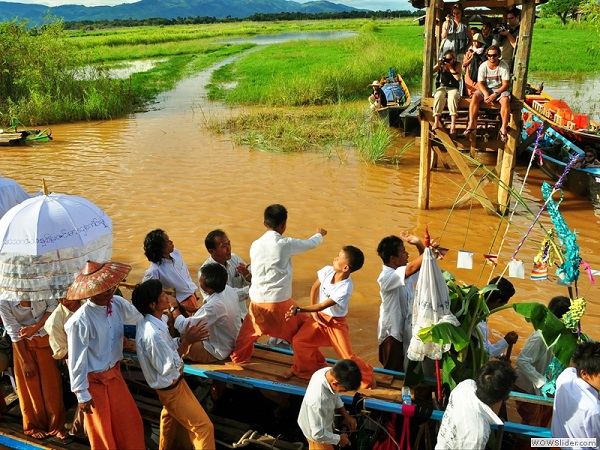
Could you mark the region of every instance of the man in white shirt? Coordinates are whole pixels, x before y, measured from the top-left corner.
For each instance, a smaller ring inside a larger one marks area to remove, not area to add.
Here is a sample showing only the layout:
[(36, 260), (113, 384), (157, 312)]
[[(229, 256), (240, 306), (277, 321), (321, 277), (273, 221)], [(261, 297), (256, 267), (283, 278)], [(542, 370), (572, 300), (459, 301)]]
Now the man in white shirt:
[(507, 63), (499, 59), (502, 55), (499, 47), (495, 45), (491, 45), (486, 51), (488, 59), (479, 66), (477, 84), (477, 90), (473, 93), (469, 109), (469, 120), (464, 135), (467, 136), (471, 133), (476, 131), (477, 127), (477, 121), (480, 105), (483, 102), (489, 105), (499, 104), (501, 117), (500, 138), (503, 142), (507, 142), (508, 138), (508, 122), (510, 115), (510, 107), (511, 95), (509, 91), (510, 71)]
[(175, 248), (167, 233), (160, 229), (156, 229), (147, 234), (144, 241), (144, 249), (145, 255), (151, 264), (142, 278), (142, 282), (151, 279), (156, 279), (160, 281), (165, 289), (175, 289), (175, 295), (185, 316), (192, 314), (198, 309), (199, 305), (195, 292), (197, 288), (192, 279), (180, 252)]
[(551, 428), (553, 438), (566, 438), (595, 439), (595, 444), (590, 444), (572, 447), (562, 447), (572, 449), (600, 449), (600, 402), (599, 398), (600, 384), (600, 342), (589, 342), (578, 344), (572, 357), (572, 362), (575, 367), (569, 367), (560, 375), (557, 380)]
[[(237, 255), (232, 253), (231, 242), (226, 234), (223, 230), (217, 229), (208, 233), (205, 239), (205, 246), (210, 256), (203, 264), (198, 273), (198, 280), (200, 280), (202, 268), (206, 265), (212, 263), (217, 263), (223, 266), (227, 272), (227, 285), (233, 288), (237, 294), (239, 299), (240, 321), (244, 319), (247, 314), (248, 310), (246, 303), (249, 297), (249, 290), (251, 283), (252, 275), (247, 264)], [(205, 301), (209, 294), (202, 291)]]
[(30, 195), (15, 181), (9, 178), (5, 178), (0, 175), (0, 219), (13, 207), (25, 200), (42, 194), (41, 191), (35, 194)]
[(357, 364), (351, 360), (344, 359), (339, 361), (331, 368), (327, 367), (319, 370), (312, 375), (304, 397), (302, 403), (298, 419), (298, 423), (309, 444), (309, 449), (332, 450), (334, 445), (341, 447), (349, 446), (351, 444), (346, 433), (334, 433), (334, 415), (337, 410), (352, 433), (356, 430), (357, 423), (355, 419), (349, 415), (344, 406), (339, 394), (341, 392), (357, 390), (361, 383), (361, 373)]
[[(383, 368), (400, 372), (404, 371), (404, 358), (412, 337), (412, 328), (411, 324), (414, 295), (414, 286), (417, 280), (425, 247), (419, 238), (404, 231), (400, 236), (388, 236), (382, 239), (377, 248), (377, 252), (383, 263), (382, 271), (377, 280), (380, 287), (381, 301), (377, 333), (379, 348), (379, 360)], [(419, 253), (418, 257), (408, 264), (408, 255), (402, 239), (416, 247)]]
[(172, 297), (168, 297), (175, 321), (174, 326), (184, 337), (189, 327), (201, 323), (205, 323), (209, 330), (209, 337), (204, 341), (193, 344), (187, 354), (186, 359), (200, 363), (209, 363), (223, 360), (229, 357), (235, 346), (236, 340), (242, 323), (239, 319), (239, 306), (238, 296), (234, 289), (227, 285), (227, 272), (224, 266), (216, 263), (202, 265), (200, 280), (201, 289), (209, 295), (202, 306), (192, 317), (184, 318), (177, 309), (176, 300)]
[(65, 324), (68, 340), (69, 357), (68, 364), (72, 391), (76, 394), (79, 404), (85, 415), (85, 424), (92, 449), (145, 449), (144, 432), (141, 416), (121, 373), (120, 365), (123, 355), (124, 324), (135, 325), (142, 317), (135, 307), (122, 297), (114, 295), (117, 286), (131, 270), (130, 266), (114, 262), (99, 263), (88, 261), (67, 292), (66, 299), (71, 300), (88, 299)]
[(448, 405), (444, 413), (437, 438), (436, 450), (484, 450), (488, 441), (492, 424), (503, 425), (502, 421), (493, 411), (494, 406), (507, 398), (516, 378), (515, 372), (508, 363), (501, 361), (489, 361), (478, 371), (477, 380), (468, 379), (461, 382), (451, 392)]
[[(545, 373), (553, 358), (553, 344), (549, 347), (543, 339), (541, 332), (537, 330), (531, 334), (518, 356), (516, 363), (517, 380), (515, 384), (515, 390), (533, 395), (541, 395), (541, 389), (547, 381)], [(552, 405), (546, 405), (520, 401), (516, 401), (517, 411), (521, 417), (523, 424), (536, 426), (547, 427), (552, 417)], [(569, 298), (564, 296), (558, 296), (551, 299), (548, 305), (548, 311), (559, 319), (569, 310), (571, 302)]]
[(189, 350), (192, 345), (199, 343), (207, 337), (208, 331), (203, 323), (190, 326), (180, 340), (171, 337), (166, 323), (167, 319), (163, 312), (169, 305), (168, 297), (164, 292), (159, 280), (149, 280), (137, 286), (132, 293), (133, 304), (144, 317), (138, 324), (136, 332), (137, 355), (144, 375), (149, 386), (155, 389), (163, 406), (161, 417), (159, 449), (175, 448), (183, 443), (188, 447), (196, 449), (215, 449), (213, 424), (183, 377), (184, 364), (182, 358)]
[(231, 356), (232, 361), (236, 363), (244, 363), (250, 360), (256, 340), (264, 334), (291, 342), (292, 338), (306, 319), (303, 315), (295, 316), (289, 321), (285, 321), (285, 313), (293, 306), (297, 306), (292, 297), (292, 282), (293, 270), (291, 257), (314, 248), (320, 244), (327, 233), (325, 229), (319, 228), (313, 236), (306, 240), (283, 237), (287, 224), (287, 210), (283, 205), (275, 204), (267, 207), (264, 212), (264, 224), (268, 231), (251, 245), (250, 256), (252, 267), (252, 284), (249, 291), (251, 301), (248, 315), (245, 318), (239, 333), (235, 349)]

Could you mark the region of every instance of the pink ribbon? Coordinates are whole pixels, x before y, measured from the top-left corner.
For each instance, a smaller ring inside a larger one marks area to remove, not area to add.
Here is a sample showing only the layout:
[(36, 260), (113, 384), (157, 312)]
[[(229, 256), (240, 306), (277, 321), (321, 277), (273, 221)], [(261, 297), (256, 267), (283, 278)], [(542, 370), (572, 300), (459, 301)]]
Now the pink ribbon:
[(584, 266), (587, 273), (589, 279), (592, 284), (595, 284), (595, 280), (594, 280), (591, 268), (588, 263), (582, 260), (579, 264)]

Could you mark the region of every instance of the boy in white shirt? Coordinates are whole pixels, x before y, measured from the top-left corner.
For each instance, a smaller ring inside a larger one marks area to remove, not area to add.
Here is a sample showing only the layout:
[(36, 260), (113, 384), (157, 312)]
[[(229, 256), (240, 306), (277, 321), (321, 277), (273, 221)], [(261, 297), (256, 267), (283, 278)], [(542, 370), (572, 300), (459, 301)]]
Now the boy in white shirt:
[(486, 447), (491, 429), (491, 424), (502, 425), (502, 421), (494, 411), (494, 406), (507, 398), (516, 378), (514, 370), (508, 363), (496, 360), (489, 362), (482, 366), (477, 375), (477, 380), (467, 379), (458, 384), (450, 394), (448, 405), (444, 413), (437, 438), (436, 450), (453, 450), (457, 449), (466, 450), (482, 450)]
[(183, 377), (184, 364), (182, 358), (189, 350), (191, 346), (207, 337), (208, 331), (203, 323), (188, 328), (186, 333), (180, 340), (171, 338), (163, 311), (168, 308), (168, 296), (164, 292), (160, 281), (152, 279), (144, 282), (136, 287), (132, 294), (132, 303), (144, 317), (137, 325), (136, 335), (137, 353), (140, 364), (148, 385), (155, 390), (163, 406), (161, 416), (159, 449), (165, 449), (187, 444), (188, 448), (209, 449), (215, 448), (213, 424)]
[(216, 362), (228, 358), (233, 350), (241, 325), (239, 318), (239, 305), (238, 296), (234, 289), (227, 285), (227, 269), (218, 263), (210, 263), (202, 266), (200, 280), (201, 289), (209, 295), (199, 310), (191, 318), (184, 318), (177, 307), (177, 300), (169, 295), (169, 301), (175, 321), (174, 325), (177, 330), (184, 335), (189, 327), (203, 322), (207, 324), (210, 334), (207, 340), (193, 344), (185, 357), (195, 362), (202, 363)]
[(353, 360), (359, 366), (362, 376), (361, 388), (371, 388), (375, 387), (373, 367), (354, 354), (351, 345), (348, 326), (346, 319), (350, 298), (353, 291), (353, 284), (350, 274), (362, 268), (364, 261), (364, 253), (355, 246), (344, 246), (338, 255), (334, 258), (332, 266), (326, 266), (317, 272), (318, 277), (311, 290), (311, 305), (300, 307), (292, 305), (286, 314), (286, 319), (293, 319), (300, 312), (309, 312), (313, 313), (304, 324), (292, 340), (292, 344), (294, 351), (294, 363), (287, 378), (293, 374), (301, 378), (309, 379), (316, 370), (327, 366), (319, 347), (331, 346), (341, 358)]
[(309, 449), (332, 450), (334, 445), (341, 447), (349, 446), (350, 442), (346, 433), (335, 434), (333, 430), (334, 412), (338, 411), (343, 417), (344, 421), (352, 433), (356, 429), (357, 423), (355, 419), (349, 415), (344, 406), (339, 394), (341, 392), (356, 390), (359, 386), (361, 381), (361, 374), (359, 368), (353, 360), (340, 360), (332, 368), (326, 367), (315, 372), (311, 378), (304, 397), (302, 403), (298, 419), (298, 423), (309, 444)]
[[(404, 371), (404, 358), (412, 337), (412, 329), (411, 325), (414, 294), (414, 286), (417, 280), (422, 261), (422, 257), (425, 247), (418, 237), (407, 232), (402, 232), (399, 236), (388, 236), (382, 239), (376, 249), (383, 262), (382, 271), (377, 280), (380, 287), (381, 304), (378, 325), (379, 360), (385, 369), (394, 370), (400, 372)], [(405, 248), (403, 240), (417, 248), (419, 256), (408, 264), (408, 253)], [(402, 344), (406, 342), (406, 348)]]
[[(584, 439), (589, 438), (587, 446), (582, 443), (578, 446), (561, 448), (586, 449), (600, 449), (600, 402), (599, 398), (600, 384), (600, 342), (581, 342), (576, 348), (572, 357), (573, 367), (566, 368), (557, 379), (551, 430), (553, 438), (575, 438)], [(595, 445), (591, 444), (592, 439), (595, 439)]]
[(292, 298), (292, 282), (293, 270), (291, 257), (314, 248), (320, 244), (327, 233), (326, 229), (318, 228), (313, 236), (306, 240), (283, 237), (287, 224), (287, 210), (283, 205), (275, 204), (267, 207), (264, 212), (264, 224), (268, 231), (251, 245), (250, 254), (252, 273), (252, 284), (249, 291), (251, 301), (248, 314), (244, 320), (238, 336), (235, 349), (231, 356), (233, 363), (244, 363), (249, 361), (253, 353), (254, 343), (264, 334), (290, 342), (306, 318), (299, 316), (286, 321), (285, 314), (291, 308), (295, 308), (296, 304)]

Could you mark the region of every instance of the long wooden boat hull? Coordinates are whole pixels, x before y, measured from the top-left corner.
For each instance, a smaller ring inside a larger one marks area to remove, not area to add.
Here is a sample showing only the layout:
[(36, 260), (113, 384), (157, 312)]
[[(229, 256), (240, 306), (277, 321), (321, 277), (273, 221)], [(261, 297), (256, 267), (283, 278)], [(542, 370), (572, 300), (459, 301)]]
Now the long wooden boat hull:
[(568, 121), (564, 121), (558, 117), (559, 123), (555, 114), (544, 109), (544, 104), (552, 100), (554, 98), (543, 92), (538, 95), (526, 95), (524, 105), (527, 110), (550, 125), (556, 131), (568, 139), (580, 143), (581, 145), (585, 144), (600, 145), (600, 124), (590, 120), (586, 129), (580, 128), (572, 122)]
[[(564, 185), (570, 191), (582, 196), (588, 196), (593, 201), (600, 204), (600, 168), (571, 168), (566, 177)], [(551, 127), (544, 128), (543, 136), (538, 144), (540, 149), (551, 146), (556, 139), (560, 140), (565, 148), (569, 151), (573, 158), (579, 158), (584, 156), (585, 152), (576, 144)], [(542, 152), (543, 160), (543, 164), (539, 165), (540, 169), (555, 181), (559, 179), (565, 171), (568, 162), (558, 160)], [(529, 118), (540, 123), (546, 122), (537, 115), (533, 115)], [(534, 143), (526, 148), (529, 153), (533, 152), (534, 148)], [(522, 110), (526, 114), (532, 112), (527, 107)], [(528, 136), (527, 131), (523, 131), (524, 139)], [(529, 127), (533, 132), (538, 127)]]

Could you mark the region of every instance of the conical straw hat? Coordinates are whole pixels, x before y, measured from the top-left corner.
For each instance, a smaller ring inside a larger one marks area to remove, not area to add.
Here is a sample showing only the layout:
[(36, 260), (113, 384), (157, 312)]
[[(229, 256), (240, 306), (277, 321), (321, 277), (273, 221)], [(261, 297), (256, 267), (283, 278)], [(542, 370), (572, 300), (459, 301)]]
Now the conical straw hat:
[(102, 293), (117, 286), (131, 271), (131, 266), (125, 264), (114, 262), (107, 262), (101, 263), (88, 261), (81, 272), (76, 278), (68, 290), (66, 296), (66, 300), (82, 300)]

